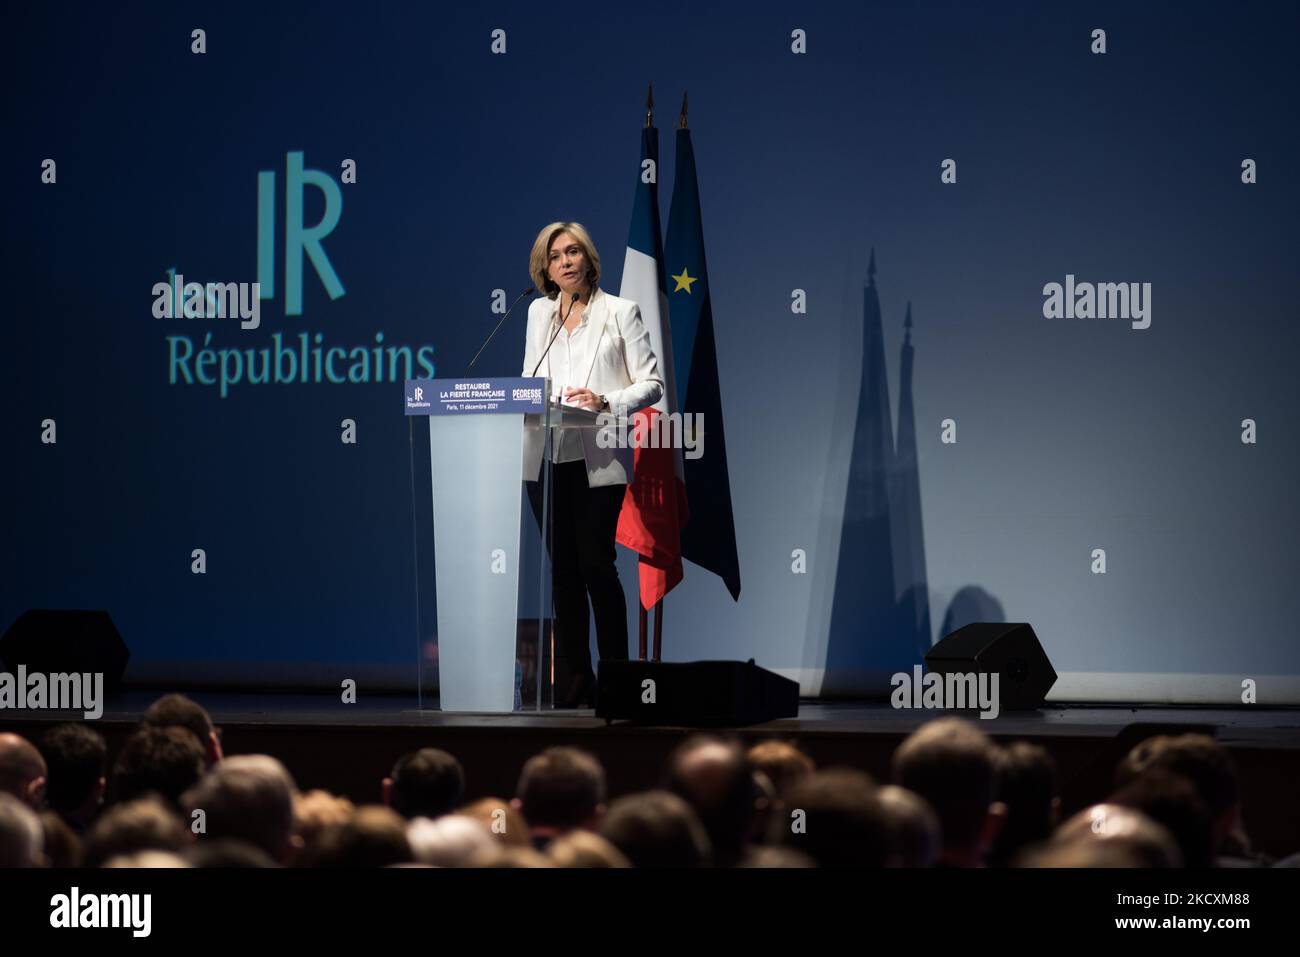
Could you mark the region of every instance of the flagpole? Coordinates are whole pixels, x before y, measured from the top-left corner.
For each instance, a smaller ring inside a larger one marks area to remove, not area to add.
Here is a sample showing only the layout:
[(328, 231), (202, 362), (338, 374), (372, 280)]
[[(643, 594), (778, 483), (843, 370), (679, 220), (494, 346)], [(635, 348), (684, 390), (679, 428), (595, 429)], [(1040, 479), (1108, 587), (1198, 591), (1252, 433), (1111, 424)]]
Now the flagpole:
[[(641, 593), (640, 577), (638, 574), (638, 621), (639, 625), (638, 660), (645, 661), (647, 657), (647, 632), (648, 628), (647, 611), (643, 603)], [(652, 83), (648, 83), (646, 104), (645, 129), (653, 129), (653, 88)]]
[(647, 612), (640, 600), (640, 592), (639, 575), (638, 577), (638, 597), (639, 631), (638, 660), (645, 661), (647, 657)]
[(662, 598), (657, 601), (655, 608), (654, 645), (653, 661), (658, 663), (661, 659), (662, 637), (662, 631), (664, 608), (664, 600)]
[[(664, 598), (660, 597), (654, 606), (653, 662), (661, 662), (664, 606)], [(640, 623), (640, 660), (646, 660), (646, 650), (647, 612), (643, 604), (639, 603)], [(687, 130), (688, 98), (688, 91), (684, 91), (682, 104), (678, 122), (678, 130)], [(647, 126), (650, 126), (650, 114), (647, 113)]]

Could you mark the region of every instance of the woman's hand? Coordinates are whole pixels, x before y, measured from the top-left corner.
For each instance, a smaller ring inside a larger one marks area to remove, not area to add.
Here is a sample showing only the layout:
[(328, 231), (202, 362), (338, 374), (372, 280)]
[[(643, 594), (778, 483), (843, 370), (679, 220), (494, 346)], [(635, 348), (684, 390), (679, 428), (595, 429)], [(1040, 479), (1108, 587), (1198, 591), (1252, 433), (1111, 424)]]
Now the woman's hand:
[(600, 398), (589, 389), (569, 387), (563, 389), (563, 397), (569, 404), (576, 405), (581, 408), (596, 411), (600, 410), (602, 404)]

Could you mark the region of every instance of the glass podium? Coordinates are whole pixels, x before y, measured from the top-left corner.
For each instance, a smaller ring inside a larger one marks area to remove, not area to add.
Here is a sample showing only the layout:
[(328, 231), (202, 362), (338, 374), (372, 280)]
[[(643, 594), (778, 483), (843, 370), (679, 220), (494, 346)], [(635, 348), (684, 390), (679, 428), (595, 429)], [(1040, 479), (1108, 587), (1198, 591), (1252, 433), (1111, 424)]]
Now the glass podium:
[(504, 713), (553, 709), (555, 687), (567, 687), (567, 663), (556, 657), (549, 546), (552, 539), (551, 452), (558, 428), (596, 429), (598, 413), (548, 402), (550, 380), (539, 378), (499, 378), (473, 380), (407, 380), (406, 399), (411, 478), (416, 680), (420, 709), (467, 713)]

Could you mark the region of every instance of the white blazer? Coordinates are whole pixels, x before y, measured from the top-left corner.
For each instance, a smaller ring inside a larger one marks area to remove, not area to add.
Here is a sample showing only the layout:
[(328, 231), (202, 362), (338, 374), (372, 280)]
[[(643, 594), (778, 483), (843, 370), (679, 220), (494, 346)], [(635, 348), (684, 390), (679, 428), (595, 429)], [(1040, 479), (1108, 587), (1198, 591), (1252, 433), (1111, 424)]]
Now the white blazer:
[[(606, 397), (612, 411), (628, 415), (654, 404), (663, 395), (664, 383), (637, 302), (611, 295), (597, 287), (585, 311), (589, 335), (584, 332), (582, 349), (574, 351), (574, 365), (580, 370), (586, 366), (582, 381), (572, 382)], [(629, 483), (633, 475), (633, 449), (616, 447), (616, 432), (612, 426), (605, 429), (607, 449), (599, 446), (594, 429), (580, 429), (589, 487)], [(543, 297), (530, 303), (522, 375), (530, 376), (556, 330), (558, 318), (558, 301)], [(539, 477), (544, 436), (540, 430), (524, 430), (524, 478), (535, 481)], [(539, 376), (548, 376), (549, 353), (535, 373)]]

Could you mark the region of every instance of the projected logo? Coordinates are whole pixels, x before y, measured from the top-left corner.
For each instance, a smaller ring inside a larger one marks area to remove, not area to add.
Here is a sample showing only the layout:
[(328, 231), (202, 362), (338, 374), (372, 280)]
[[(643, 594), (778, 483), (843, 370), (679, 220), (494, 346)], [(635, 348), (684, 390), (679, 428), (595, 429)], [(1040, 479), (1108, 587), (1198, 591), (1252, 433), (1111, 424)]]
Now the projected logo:
[[(386, 344), (383, 330), (375, 331), (366, 343), (353, 346), (327, 344), (325, 333), (304, 331), (293, 333), (287, 342), (284, 332), (272, 332), (268, 343), (259, 348), (223, 345), (221, 340), (239, 337), (238, 330), (255, 331), (261, 325), (257, 319), (235, 326), (217, 321), (210, 322), (212, 330), (193, 337), (187, 334), (168, 335), (168, 384), (214, 386), (223, 400), (235, 387), (268, 384), (346, 384), (399, 383), (411, 378), (435, 378), (432, 344), (400, 345)], [(257, 173), (257, 281), (249, 285), (256, 316), (258, 302), (277, 297), (277, 251), (283, 249), (283, 290), (285, 318), (303, 315), (304, 260), (308, 260), (332, 303), (347, 292), (322, 242), (340, 225), (343, 209), (343, 192), (338, 182), (321, 170), (306, 168), (302, 151), (289, 151), (285, 157), (283, 247), (277, 243), (279, 181), (275, 170), (262, 170)], [(248, 311), (223, 308), (218, 295), (216, 308), (166, 308), (166, 300), (180, 297), (181, 291), (162, 283), (164, 308), (155, 307), (154, 315), (164, 320), (215, 321)], [(320, 192), (324, 210), (315, 225), (305, 224), (305, 202), (308, 186)], [(202, 304), (204, 295), (211, 299), (217, 284), (186, 283), (184, 295)], [(175, 268), (168, 275), (178, 285)]]
[[(304, 168), (303, 152), (286, 153), (284, 253), (285, 291), (285, 316), (302, 315), (303, 267), (304, 253), (309, 259), (331, 300), (341, 298), (346, 291), (321, 243), (338, 225), (344, 205), (340, 185), (322, 171)], [(259, 171), (257, 181), (257, 275), (262, 300), (275, 299), (276, 204), (277, 184), (275, 171)], [(310, 228), (304, 225), (304, 191), (308, 184), (319, 189), (324, 199), (324, 212), (319, 222)]]

